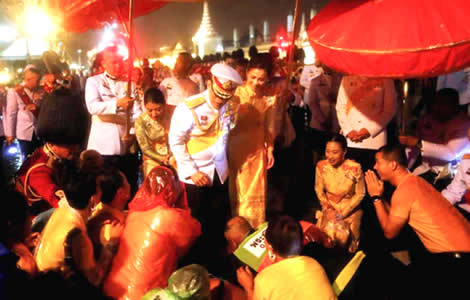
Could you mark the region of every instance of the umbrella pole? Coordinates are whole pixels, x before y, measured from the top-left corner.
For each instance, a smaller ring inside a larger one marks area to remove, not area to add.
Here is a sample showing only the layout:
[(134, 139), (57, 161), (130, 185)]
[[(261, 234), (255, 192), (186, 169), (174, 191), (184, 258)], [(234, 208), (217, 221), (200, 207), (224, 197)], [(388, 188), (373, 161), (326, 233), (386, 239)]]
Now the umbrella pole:
[(287, 71), (287, 76), (288, 80), (287, 87), (289, 88), (291, 84), (291, 79), (293, 72), (294, 65), (295, 47), (295, 42), (297, 38), (298, 32), (298, 27), (301, 5), (302, 7), (302, 1), (300, 0), (296, 0), (296, 1), (293, 24), (293, 30), (291, 38), (291, 41), (288, 54)]
[(406, 129), (407, 123), (406, 125), (407, 117), (407, 107), (408, 87), (408, 81), (404, 80), (402, 81), (403, 85), (403, 98), (401, 104), (401, 115), (400, 134), (402, 135), (406, 135)]
[[(132, 46), (133, 36), (133, 30), (134, 8), (134, 0), (129, 0), (129, 17), (128, 21), (129, 23), (128, 27), (129, 31), (128, 42), (128, 72), (127, 93), (127, 97), (131, 97), (132, 91), (132, 82), (133, 56), (133, 50)], [(128, 108), (126, 112), (126, 135), (130, 135), (131, 119), (131, 115), (133, 104), (131, 104)]]

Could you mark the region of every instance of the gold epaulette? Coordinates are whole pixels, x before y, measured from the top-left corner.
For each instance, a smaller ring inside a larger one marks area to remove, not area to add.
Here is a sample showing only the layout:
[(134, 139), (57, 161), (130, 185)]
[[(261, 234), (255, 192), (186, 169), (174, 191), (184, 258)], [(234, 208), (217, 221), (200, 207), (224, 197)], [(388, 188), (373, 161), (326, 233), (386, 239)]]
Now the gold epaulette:
[(464, 155), (463, 155), (462, 159), (470, 159), (470, 154), (466, 154)]
[(192, 109), (205, 103), (205, 99), (202, 95), (201, 97), (191, 98), (185, 100), (185, 102), (189, 109)]

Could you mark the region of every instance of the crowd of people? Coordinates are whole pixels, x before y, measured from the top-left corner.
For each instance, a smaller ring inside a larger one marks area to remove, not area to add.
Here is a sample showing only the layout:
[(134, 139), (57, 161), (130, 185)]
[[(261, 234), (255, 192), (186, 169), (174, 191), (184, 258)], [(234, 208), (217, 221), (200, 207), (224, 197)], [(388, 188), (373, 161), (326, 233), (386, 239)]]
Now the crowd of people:
[(448, 85), (419, 92), (415, 81), (415, 94), (422, 96), (417, 122), (408, 122), (406, 131), (397, 128), (406, 121), (399, 102), (400, 84), (394, 80), (339, 74), (320, 63), (303, 66), (299, 51), (295, 61), (295, 76), (287, 74), (287, 63), (275, 46), (266, 54), (251, 47), (248, 60), (240, 49), (209, 62), (195, 62), (189, 53), (180, 53), (172, 70), (157, 61), (150, 67), (147, 59), (129, 72), (115, 46), (109, 46), (98, 57), (82, 89), (65, 86), (61, 74), (40, 71), (32, 64), (25, 68), (23, 82), (5, 92), (2, 101), (4, 143), (18, 141), (24, 162), (10, 182), (4, 179), (0, 234), (0, 298), (11, 299), (33, 296), (104, 299), (365, 299), (466, 298), (464, 273), (470, 265), (470, 182), (468, 164), (470, 157), (470, 118), (459, 100), (459, 92)]

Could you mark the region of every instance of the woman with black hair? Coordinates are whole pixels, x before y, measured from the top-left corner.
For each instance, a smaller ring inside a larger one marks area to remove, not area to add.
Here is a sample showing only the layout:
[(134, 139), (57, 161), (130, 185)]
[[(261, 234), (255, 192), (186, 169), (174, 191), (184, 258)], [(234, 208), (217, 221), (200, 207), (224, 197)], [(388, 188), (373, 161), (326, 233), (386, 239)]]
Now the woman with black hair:
[(250, 62), (247, 69), (247, 80), (245, 84), (237, 89), (236, 94), (240, 100), (236, 126), (230, 133), (228, 149), (229, 167), (230, 172), (229, 179), (229, 189), (233, 216), (241, 216), (248, 220), (251, 226), (256, 228), (265, 221), (267, 182), (267, 172), (274, 164), (273, 147), (274, 114), (273, 107), (277, 97), (268, 95), (267, 85), (269, 73), (268, 66), (261, 57), (255, 56)]
[(168, 145), (168, 135), (172, 113), (172, 109), (166, 103), (163, 93), (157, 88), (149, 88), (144, 95), (144, 103), (145, 111), (135, 122), (136, 135), (138, 143), (142, 151), (143, 157), (143, 170), (144, 178), (155, 167), (161, 165), (171, 165), (175, 166), (174, 160)]
[(347, 144), (346, 138), (339, 134), (333, 134), (331, 138), (327, 141), (325, 152), (326, 159), (318, 162), (316, 167), (315, 190), (322, 208), (319, 214), (319, 225), (330, 237), (334, 241), (341, 246), (345, 247), (349, 247), (350, 252), (355, 252), (358, 248), (361, 218), (363, 213), (359, 205), (365, 194), (365, 186), (363, 173), (360, 164), (352, 160), (345, 159)]

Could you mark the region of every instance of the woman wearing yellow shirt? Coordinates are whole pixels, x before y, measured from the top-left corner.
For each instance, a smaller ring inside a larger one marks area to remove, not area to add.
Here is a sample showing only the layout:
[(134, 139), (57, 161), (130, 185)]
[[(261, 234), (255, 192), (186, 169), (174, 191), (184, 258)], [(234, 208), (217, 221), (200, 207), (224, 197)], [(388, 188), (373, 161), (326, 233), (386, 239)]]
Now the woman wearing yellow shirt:
[(333, 289), (323, 268), (317, 261), (312, 258), (300, 255), (302, 248), (303, 235), (301, 225), (289, 216), (280, 216), (269, 221), (265, 236), (265, 245), (268, 252), (268, 257), (274, 263), (261, 271), (255, 278), (248, 267), (242, 267), (237, 270), (237, 274), (238, 280), (247, 293), (247, 299), (264, 300), (287, 300), (310, 299), (323, 299), (327, 300), (336, 299)]

